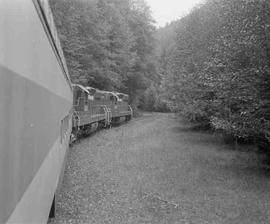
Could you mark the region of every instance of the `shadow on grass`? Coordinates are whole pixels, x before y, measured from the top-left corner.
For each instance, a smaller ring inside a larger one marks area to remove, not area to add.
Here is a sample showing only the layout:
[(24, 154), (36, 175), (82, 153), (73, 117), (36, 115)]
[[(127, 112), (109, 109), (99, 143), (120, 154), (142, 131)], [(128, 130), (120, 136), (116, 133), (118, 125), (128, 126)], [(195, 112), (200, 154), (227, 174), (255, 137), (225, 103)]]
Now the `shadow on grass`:
[[(174, 133), (181, 135), (187, 133), (187, 135), (184, 135), (186, 140), (195, 147), (202, 146), (205, 148), (211, 149), (218, 152), (235, 152), (236, 154), (241, 153), (247, 153), (246, 155), (251, 158), (257, 160), (257, 167), (247, 168), (241, 168), (245, 170), (250, 169), (249, 171), (254, 173), (258, 173), (262, 172), (266, 175), (270, 177), (270, 153), (260, 152), (257, 146), (251, 142), (247, 141), (237, 141), (231, 137), (207, 128), (206, 130), (199, 128), (195, 125), (190, 124), (186, 122), (181, 124), (181, 126), (176, 126), (169, 129)], [(233, 167), (227, 169), (233, 169), (237, 170), (237, 168)]]
[(225, 134), (220, 132), (215, 131), (208, 126), (195, 125), (189, 124), (188, 123), (180, 126), (177, 126), (170, 129), (174, 133), (189, 133), (190, 135), (190, 141), (192, 141), (192, 143), (213, 143), (221, 145), (228, 145), (227, 149), (229, 150), (246, 151), (244, 152), (253, 151), (257, 151), (256, 147), (252, 142), (248, 141), (241, 141), (241, 139), (236, 140), (236, 139), (231, 136)]
[(181, 126), (177, 126), (172, 128), (171, 131), (175, 133), (184, 132), (192, 132), (197, 133), (195, 132), (204, 133), (214, 133), (214, 131), (209, 124), (193, 124), (186, 121), (179, 121), (181, 122)]
[(187, 132), (200, 133), (214, 133), (211, 129), (207, 128), (204, 129), (200, 128), (196, 127), (198, 126), (179, 126), (171, 128), (171, 131), (175, 133)]

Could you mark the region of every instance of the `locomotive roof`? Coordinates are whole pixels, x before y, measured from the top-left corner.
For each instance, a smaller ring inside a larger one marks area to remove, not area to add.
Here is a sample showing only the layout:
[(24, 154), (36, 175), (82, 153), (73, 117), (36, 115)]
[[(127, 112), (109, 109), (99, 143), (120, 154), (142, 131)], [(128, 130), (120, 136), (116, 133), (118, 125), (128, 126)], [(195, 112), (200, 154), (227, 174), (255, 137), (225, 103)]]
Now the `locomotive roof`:
[(122, 100), (125, 96), (127, 98), (130, 96), (128, 95), (123, 93), (115, 92), (115, 93), (118, 97), (118, 98)]
[(120, 99), (118, 95), (114, 92), (109, 92), (119, 100)]
[(109, 91), (97, 90), (98, 92), (104, 94), (108, 94), (112, 95), (118, 99), (116, 100), (120, 100), (119, 96), (114, 92)]
[(73, 87), (78, 87), (89, 94), (90, 94), (86, 87), (83, 86), (79, 84), (72, 84)]
[(118, 95), (122, 95), (128, 97), (130, 95), (126, 94), (117, 92), (114, 92)]
[(95, 91), (98, 93), (105, 94), (109, 94), (114, 96), (118, 99), (116, 100), (121, 100), (122, 97), (120, 99), (120, 96), (130, 97), (129, 96), (129, 95), (122, 93), (118, 92), (114, 92), (110, 91), (101, 90), (91, 87), (87, 86), (85, 87), (79, 84), (72, 84), (73, 87), (77, 86), (77, 87), (81, 88), (81, 89), (89, 94), (90, 94), (90, 92), (94, 90)]
[(93, 94), (97, 92), (99, 90), (97, 89), (92, 87), (86, 86), (88, 87), (84, 87), (90, 92), (88, 93)]

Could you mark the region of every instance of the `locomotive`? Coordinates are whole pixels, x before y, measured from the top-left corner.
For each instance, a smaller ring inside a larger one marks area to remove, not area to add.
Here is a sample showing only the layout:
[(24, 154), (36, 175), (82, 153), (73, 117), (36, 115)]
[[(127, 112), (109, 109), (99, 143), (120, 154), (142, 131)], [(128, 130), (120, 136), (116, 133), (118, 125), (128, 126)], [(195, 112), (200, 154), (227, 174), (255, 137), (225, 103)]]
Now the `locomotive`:
[(132, 110), (128, 103), (128, 95), (116, 92), (103, 91), (90, 87), (85, 87), (71, 82), (65, 59), (54, 23), (48, 0), (2, 0), (0, 6), (0, 27), (1, 31), (0, 40), (0, 223), (47, 223), (49, 214), (53, 215), (55, 199), (54, 195), (61, 182), (65, 160), (71, 136), (75, 138), (94, 131), (99, 128), (108, 127), (113, 123), (117, 123), (131, 118)]
[(132, 116), (132, 108), (128, 104), (129, 97), (125, 94), (116, 92), (102, 91), (95, 88), (89, 87), (85, 87), (81, 85), (77, 84), (73, 84), (73, 105), (74, 111), (73, 116), (73, 120), (72, 137), (78, 138), (79, 137), (86, 134), (86, 135), (96, 130), (97, 128), (110, 127), (112, 124), (130, 120)]

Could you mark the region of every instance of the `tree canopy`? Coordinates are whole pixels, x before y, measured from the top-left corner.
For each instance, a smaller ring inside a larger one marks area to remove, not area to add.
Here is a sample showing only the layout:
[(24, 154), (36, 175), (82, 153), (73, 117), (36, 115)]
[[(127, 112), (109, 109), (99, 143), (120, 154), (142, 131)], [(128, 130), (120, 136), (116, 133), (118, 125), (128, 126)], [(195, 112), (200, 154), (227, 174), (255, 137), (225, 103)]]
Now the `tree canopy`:
[(204, 4), (193, 9), (188, 15), (182, 18), (171, 32), (174, 36), (173, 46), (165, 47), (160, 51), (159, 57), (162, 62), (164, 77), (164, 92), (167, 96), (167, 100), (175, 111), (177, 111), (191, 120), (213, 127), (237, 138), (247, 139), (252, 138), (270, 141), (270, 66), (270, 2), (266, 0), (209, 0)]
[(270, 2), (266, 0), (207, 0), (181, 19), (156, 30), (149, 8), (143, 0), (50, 0), (73, 82), (88, 85), (106, 90), (117, 90), (127, 93), (131, 96), (133, 106), (148, 110), (169, 111), (177, 112), (190, 120), (226, 133), (238, 139), (253, 139), (265, 142), (269, 145), (270, 139)]
[(151, 81), (155, 79), (156, 74), (153, 53), (155, 46), (154, 36), (155, 32), (154, 22), (151, 16), (149, 8), (144, 1), (140, 0), (50, 0), (51, 5), (59, 32), (64, 51), (71, 76), (73, 82), (94, 87), (105, 90), (118, 90), (130, 94), (134, 104), (137, 105), (140, 94), (144, 91)]

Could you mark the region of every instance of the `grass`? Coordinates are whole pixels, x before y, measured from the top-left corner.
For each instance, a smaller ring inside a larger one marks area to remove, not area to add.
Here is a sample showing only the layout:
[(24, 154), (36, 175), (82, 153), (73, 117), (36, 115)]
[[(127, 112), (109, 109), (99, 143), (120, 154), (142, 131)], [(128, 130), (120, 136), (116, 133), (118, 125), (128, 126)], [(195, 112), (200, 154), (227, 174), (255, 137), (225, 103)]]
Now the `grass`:
[(233, 224), (270, 223), (270, 190), (270, 179), (269, 170), (262, 166), (260, 159), (257, 155), (244, 148), (239, 151), (233, 150), (230, 145), (224, 144), (219, 136), (206, 132), (192, 130), (189, 124), (176, 118), (173, 114), (148, 113), (141, 116), (124, 125), (107, 130), (103, 130), (73, 146), (70, 153), (62, 187), (58, 195), (57, 218), (52, 222), (57, 223), (105, 223), (126, 224), (155, 223), (174, 224), (178, 223), (221, 224)]

